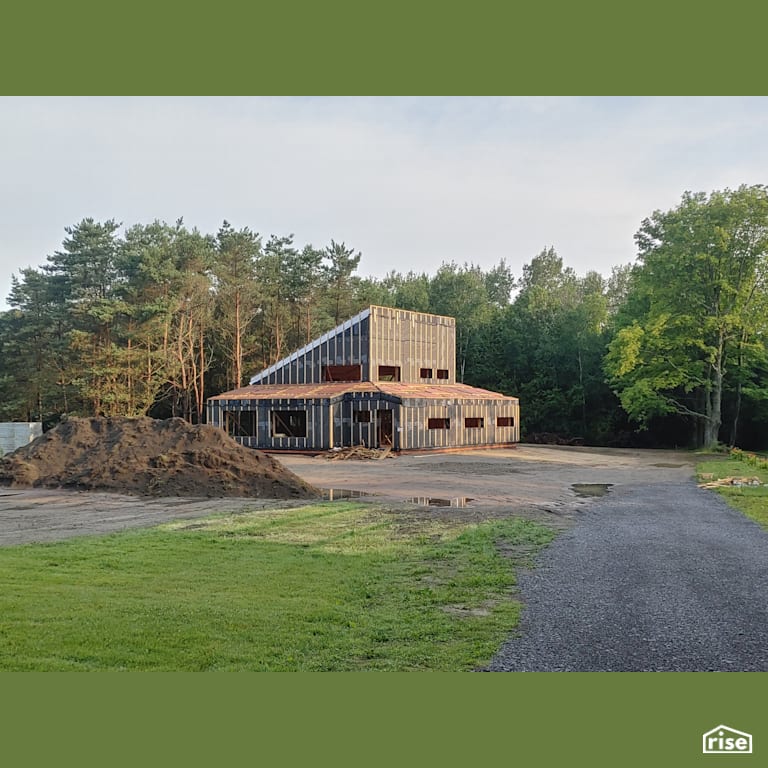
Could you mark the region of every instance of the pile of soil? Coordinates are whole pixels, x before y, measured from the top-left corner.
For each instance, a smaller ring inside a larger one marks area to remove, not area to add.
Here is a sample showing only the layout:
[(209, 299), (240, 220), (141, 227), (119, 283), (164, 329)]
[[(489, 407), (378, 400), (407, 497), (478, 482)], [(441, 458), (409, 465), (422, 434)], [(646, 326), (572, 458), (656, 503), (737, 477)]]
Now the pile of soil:
[(217, 497), (251, 497), (285, 499), (320, 497), (321, 493), (267, 454), (243, 447), (218, 428), (207, 425), (191, 425), (179, 419), (113, 418), (71, 418), (14, 452), (0, 459), (0, 485), (19, 487), (68, 488), (154, 496)]

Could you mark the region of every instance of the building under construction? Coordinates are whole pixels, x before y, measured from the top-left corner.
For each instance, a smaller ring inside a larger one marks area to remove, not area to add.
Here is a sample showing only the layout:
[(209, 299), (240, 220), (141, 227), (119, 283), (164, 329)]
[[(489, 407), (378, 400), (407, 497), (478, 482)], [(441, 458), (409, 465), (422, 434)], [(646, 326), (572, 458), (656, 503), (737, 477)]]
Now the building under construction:
[(319, 451), (361, 445), (371, 448), (389, 447), (397, 451), (509, 445), (519, 441), (519, 402), (516, 398), (455, 382), (455, 318), (377, 306), (372, 306), (251, 378), (249, 386), (211, 397), (207, 403), (208, 422), (221, 427), (243, 445), (264, 450)]

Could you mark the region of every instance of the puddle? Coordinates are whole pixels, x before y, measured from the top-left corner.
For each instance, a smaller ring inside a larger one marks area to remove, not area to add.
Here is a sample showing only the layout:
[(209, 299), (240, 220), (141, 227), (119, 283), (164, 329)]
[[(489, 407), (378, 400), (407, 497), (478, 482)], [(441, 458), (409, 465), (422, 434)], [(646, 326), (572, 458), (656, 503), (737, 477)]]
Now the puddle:
[(351, 489), (327, 488), (321, 488), (322, 498), (329, 501), (354, 498), (366, 497), (376, 495), (369, 492), (362, 491)]
[(612, 484), (604, 483), (595, 483), (589, 484), (586, 483), (582, 484), (572, 484), (571, 487), (578, 496), (587, 498), (592, 497), (601, 497), (606, 495)]
[(685, 466), (684, 464), (672, 463), (655, 463), (650, 465), (659, 468), (680, 468)]
[(405, 501), (423, 506), (459, 507), (466, 507), (469, 502), (474, 500), (468, 497), (441, 498), (431, 497), (412, 497), (405, 499)]

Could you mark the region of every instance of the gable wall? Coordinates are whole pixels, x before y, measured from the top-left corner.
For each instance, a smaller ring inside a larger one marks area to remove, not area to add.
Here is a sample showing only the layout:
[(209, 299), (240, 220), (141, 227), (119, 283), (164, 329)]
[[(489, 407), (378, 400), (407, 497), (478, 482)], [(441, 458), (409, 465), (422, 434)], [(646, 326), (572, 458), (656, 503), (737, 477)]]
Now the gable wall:
[[(455, 344), (455, 318), (375, 306), (370, 309), (370, 381), (379, 381), (379, 366), (400, 366), (400, 381), (410, 383), (433, 383), (452, 384), (456, 383)], [(421, 378), (420, 373), (421, 368), (432, 369), (432, 378)], [(440, 380), (436, 377), (438, 369), (448, 370), (448, 378)]]
[(308, 345), (250, 379), (250, 384), (301, 384), (320, 383), (324, 381), (324, 370), (326, 365), (362, 365), (362, 381), (369, 380), (369, 318), (366, 311)]

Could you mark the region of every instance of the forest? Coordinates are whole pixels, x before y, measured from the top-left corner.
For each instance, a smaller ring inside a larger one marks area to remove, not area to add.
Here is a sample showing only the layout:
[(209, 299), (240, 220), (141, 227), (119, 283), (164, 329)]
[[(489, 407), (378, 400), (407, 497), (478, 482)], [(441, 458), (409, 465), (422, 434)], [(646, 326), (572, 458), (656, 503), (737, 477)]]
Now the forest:
[(390, 271), (383, 279), (358, 275), (361, 253), (341, 240), (320, 247), (295, 242), (294, 234), (267, 237), (224, 221), (216, 233), (202, 233), (180, 221), (130, 225), (87, 218), (66, 229), (62, 245), (37, 268), (26, 268), (14, 277), (5, 312), (0, 312), (0, 421), (42, 421), (47, 428), (72, 415), (180, 416), (194, 423), (203, 421), (205, 398), (246, 384), (252, 375), (371, 304), (454, 316), (457, 324), (457, 381), (520, 397), (523, 441), (578, 438), (589, 445), (708, 447), (724, 444), (756, 449), (768, 446), (768, 188), (759, 184), (705, 193), (685, 192), (675, 209), (653, 212), (637, 227), (635, 263), (615, 266), (607, 276), (591, 271), (579, 276), (551, 246), (532, 256), (516, 276), (504, 259), (484, 270), (473, 261), (443, 263), (435, 273)]

